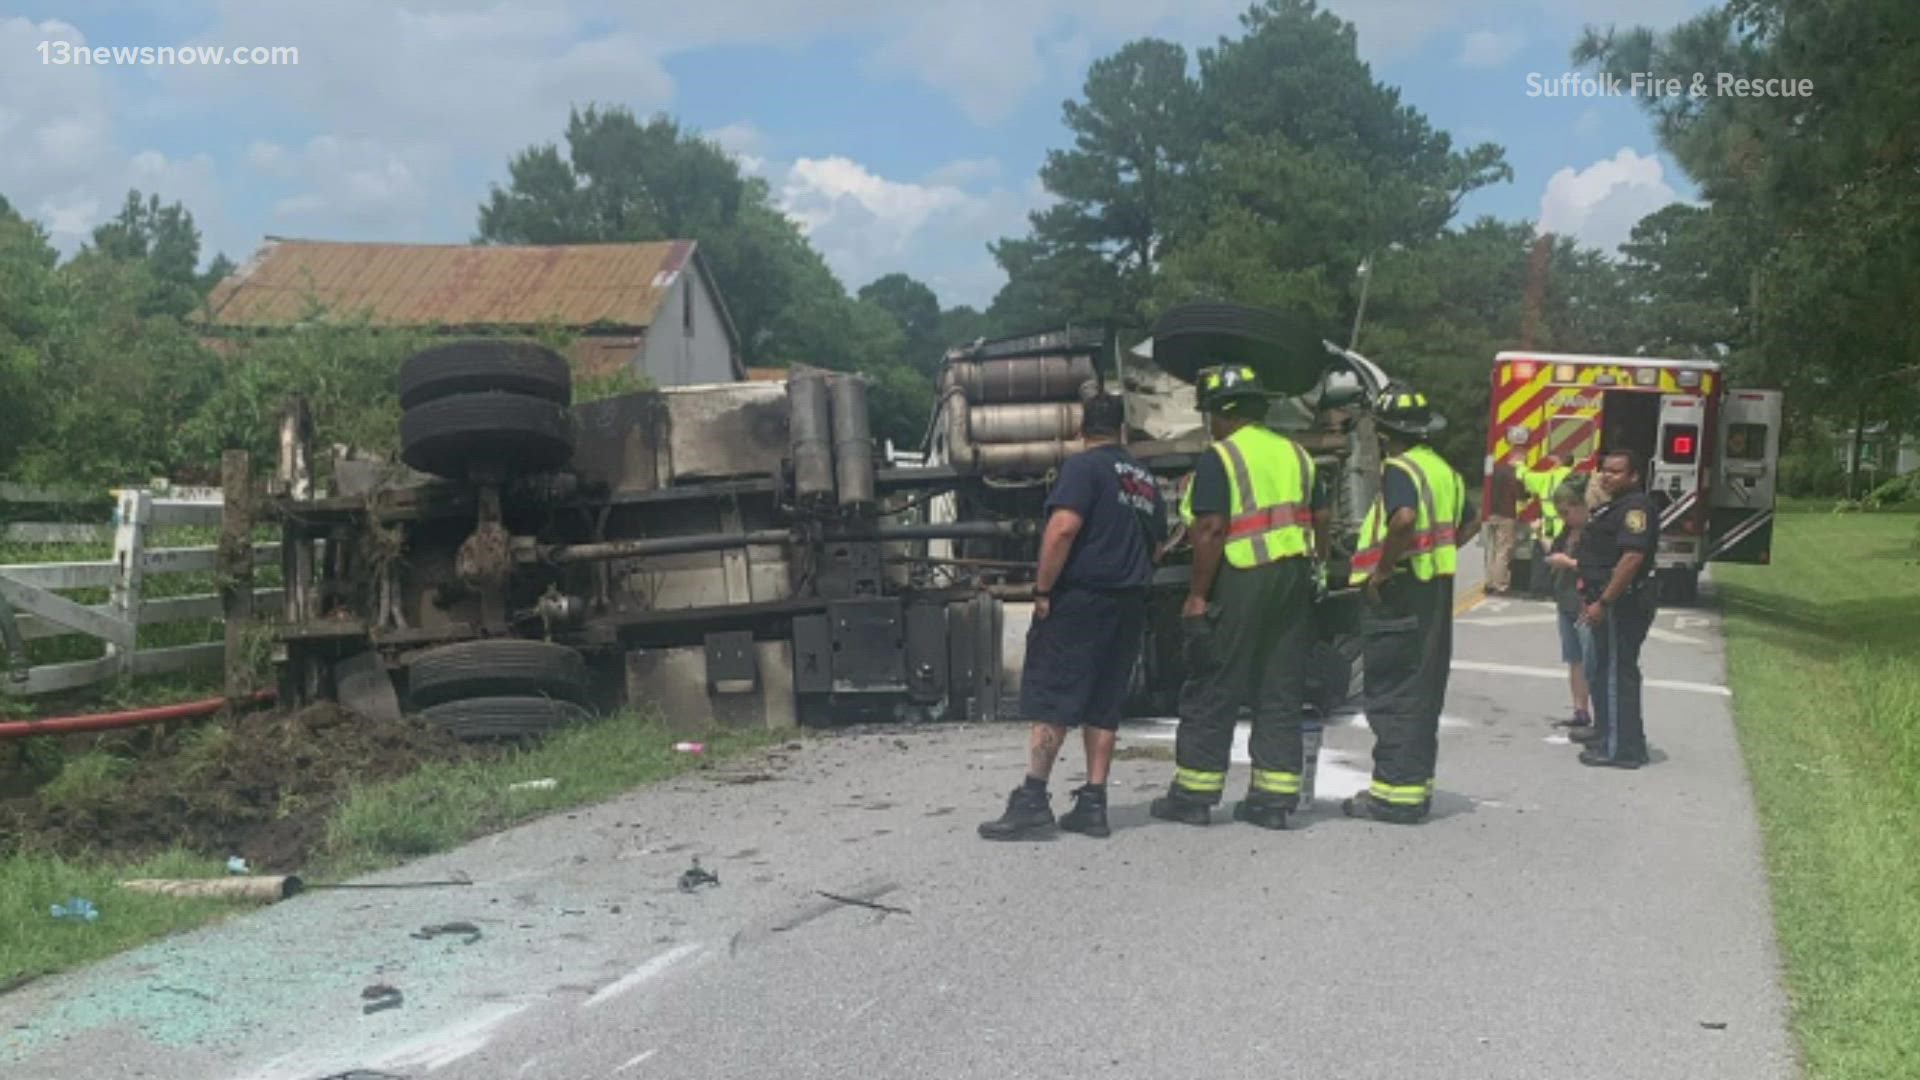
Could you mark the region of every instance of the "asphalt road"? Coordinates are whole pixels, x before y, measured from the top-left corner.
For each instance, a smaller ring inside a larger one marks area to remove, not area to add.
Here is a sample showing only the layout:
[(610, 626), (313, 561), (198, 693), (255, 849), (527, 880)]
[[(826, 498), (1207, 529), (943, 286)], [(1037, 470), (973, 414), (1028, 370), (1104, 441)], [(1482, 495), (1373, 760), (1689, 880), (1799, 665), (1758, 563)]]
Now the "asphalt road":
[[(14, 1079), (143, 1077), (188, 1080), (318, 1080), (323, 1077), (595, 1078), (1102, 1077), (1563, 1078), (1745, 1080), (1794, 1076), (1752, 805), (1728, 715), (1717, 616), (1664, 611), (1647, 700), (1655, 766), (1635, 772), (1584, 769), (1548, 722), (1565, 711), (1548, 606), (1494, 600), (1460, 616), (1434, 820), (1414, 829), (1343, 819), (1336, 800), (1364, 785), (1371, 738), (1359, 719), (1329, 729), (1315, 812), (1282, 834), (1227, 821), (1202, 830), (1151, 821), (1145, 806), (1170, 778), (1170, 726), (1132, 726), (1113, 780), (1115, 836), (990, 845), (974, 835), (1022, 773), (1023, 732), (1009, 727), (959, 727), (814, 740), (765, 762), (733, 764), (498, 836), (374, 880), (471, 875), (473, 887), (427, 891), (314, 893), (0, 997), (0, 1074)], [(366, 1016), (362, 988), (383, 983), (401, 990), (400, 1007)], [(676, 882), (696, 856), (721, 882), (688, 894)], [(471, 921), (481, 937), (412, 938), (423, 925)], [(1071, 747), (1055, 792), (1073, 784), (1079, 750)], [(888, 911), (823, 898), (822, 892), (900, 909)]]

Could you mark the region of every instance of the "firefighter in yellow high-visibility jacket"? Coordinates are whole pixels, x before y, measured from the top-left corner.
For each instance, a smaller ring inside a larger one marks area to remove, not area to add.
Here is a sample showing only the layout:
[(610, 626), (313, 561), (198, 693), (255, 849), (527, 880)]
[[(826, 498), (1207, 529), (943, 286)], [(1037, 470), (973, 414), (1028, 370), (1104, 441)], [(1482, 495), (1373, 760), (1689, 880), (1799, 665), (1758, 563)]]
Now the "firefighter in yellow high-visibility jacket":
[(1363, 620), (1364, 705), (1376, 741), (1371, 785), (1342, 806), (1347, 815), (1400, 824), (1418, 824), (1430, 812), (1437, 761), (1439, 722), (1448, 682), (1452, 644), (1453, 590), (1458, 548), (1469, 542), (1480, 527), (1462, 477), (1430, 446), (1430, 437), (1445, 428), (1445, 418), (1432, 411), (1424, 394), (1398, 384), (1382, 392), (1372, 412), (1385, 451), (1380, 494), (1363, 521), (1348, 583), (1366, 588), (1367, 599)]
[(1252, 711), (1251, 774), (1247, 796), (1234, 810), (1236, 820), (1281, 830), (1300, 801), (1304, 753), (1301, 722), (1313, 636), (1312, 617), (1316, 558), (1325, 552), (1314, 527), (1315, 464), (1303, 446), (1265, 426), (1270, 400), (1251, 368), (1230, 365), (1202, 370), (1197, 379), (1199, 409), (1208, 415), (1214, 443), (1200, 459), (1180, 505), (1193, 549), (1192, 573), (1181, 619), (1187, 678), (1180, 694), (1174, 777), (1167, 794), (1150, 804), (1154, 818), (1204, 826), (1225, 792), (1237, 716), (1243, 706)]

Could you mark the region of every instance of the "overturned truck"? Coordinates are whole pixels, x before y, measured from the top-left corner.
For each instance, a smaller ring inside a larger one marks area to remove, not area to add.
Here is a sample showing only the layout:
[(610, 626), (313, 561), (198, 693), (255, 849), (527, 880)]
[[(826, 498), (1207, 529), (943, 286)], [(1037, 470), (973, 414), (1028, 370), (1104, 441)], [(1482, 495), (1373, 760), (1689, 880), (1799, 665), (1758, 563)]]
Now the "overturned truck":
[[(1281, 393), (1269, 422), (1308, 445), (1338, 497), (1331, 582), (1340, 583), (1378, 466), (1364, 403), (1384, 377), (1364, 359), (1313, 340), (1309, 357), (1242, 308), (1172, 312), (1149, 343), (1123, 355), (1109, 334), (1070, 330), (959, 345), (946, 355), (924, 446), (908, 456), (875, 445), (861, 376), (796, 368), (787, 380), (657, 389), (575, 404), (565, 359), (536, 345), (492, 339), (450, 342), (412, 356), (401, 371), (401, 461), (370, 460), (335, 448), (328, 491), (313, 489), (309, 424), (296, 410), (283, 423), (280, 469), (265, 511), (281, 528), (286, 608), (272, 635), (283, 703), (339, 698), (364, 710), (419, 712), (466, 739), (529, 737), (634, 703), (657, 708), (671, 727), (686, 730), (876, 721), (1017, 719), (1017, 692), (1045, 494), (1055, 468), (1076, 449), (1081, 402), (1102, 391), (1127, 399), (1130, 448), (1165, 482), (1171, 504), (1207, 439), (1187, 384), (1200, 357), (1241, 350)], [(1177, 543), (1156, 578), (1156, 614), (1129, 707), (1141, 714), (1165, 713), (1181, 678), (1176, 612), (1185, 587), (1184, 555)], [(1319, 599), (1313, 706), (1329, 713), (1347, 702), (1357, 675), (1352, 591), (1334, 587)]]

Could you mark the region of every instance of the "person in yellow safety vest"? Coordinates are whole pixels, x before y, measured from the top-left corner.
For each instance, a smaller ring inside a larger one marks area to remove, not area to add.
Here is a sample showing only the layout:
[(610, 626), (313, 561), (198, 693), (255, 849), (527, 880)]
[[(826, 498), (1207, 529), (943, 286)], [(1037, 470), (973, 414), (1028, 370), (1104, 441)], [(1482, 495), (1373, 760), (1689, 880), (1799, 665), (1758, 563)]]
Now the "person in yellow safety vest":
[(1152, 817), (1203, 826), (1224, 795), (1239, 709), (1252, 711), (1251, 772), (1247, 797), (1235, 807), (1234, 818), (1266, 828), (1283, 830), (1300, 800), (1304, 751), (1301, 724), (1311, 643), (1315, 562), (1326, 550), (1314, 527), (1315, 512), (1325, 501), (1317, 495), (1314, 459), (1298, 443), (1264, 426), (1270, 399), (1251, 367), (1228, 365), (1201, 370), (1197, 377), (1199, 409), (1208, 415), (1213, 444), (1199, 459), (1180, 505), (1193, 551), (1191, 576), (1181, 620), (1186, 678), (1179, 697), (1174, 776), (1167, 794), (1150, 805)]
[(1545, 470), (1518, 469), (1517, 475), (1523, 489), (1530, 498), (1538, 501), (1540, 513), (1530, 544), (1528, 591), (1536, 593), (1552, 593), (1552, 578), (1545, 564), (1553, 545), (1566, 530), (1566, 522), (1554, 500), (1554, 493), (1575, 473), (1572, 467), (1550, 455), (1540, 460)]
[(1402, 824), (1419, 824), (1430, 811), (1436, 771), (1439, 723), (1448, 681), (1452, 650), (1453, 584), (1459, 550), (1480, 528), (1462, 478), (1429, 444), (1432, 436), (1445, 428), (1445, 418), (1432, 411), (1424, 394), (1404, 385), (1391, 385), (1380, 394), (1372, 412), (1384, 448), (1380, 494), (1362, 522), (1358, 549), (1352, 560), (1349, 584), (1364, 587), (1367, 601), (1363, 616), (1364, 707), (1376, 740), (1371, 786), (1342, 805), (1346, 815)]

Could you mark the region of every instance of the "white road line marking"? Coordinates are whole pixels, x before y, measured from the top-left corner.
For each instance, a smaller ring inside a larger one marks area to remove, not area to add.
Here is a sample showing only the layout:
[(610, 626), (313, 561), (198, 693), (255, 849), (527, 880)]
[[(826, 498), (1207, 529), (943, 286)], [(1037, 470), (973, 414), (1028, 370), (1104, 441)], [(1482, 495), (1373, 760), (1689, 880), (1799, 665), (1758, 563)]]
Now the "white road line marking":
[(685, 944), (677, 947), (651, 959), (632, 972), (595, 993), (582, 1004), (583, 1009), (594, 1008), (628, 992), (660, 976), (682, 961), (701, 951), (703, 947), (697, 944)]
[(1497, 627), (1556, 623), (1559, 617), (1557, 613), (1499, 616), (1483, 618), (1455, 618), (1455, 625)]
[(635, 1067), (647, 1061), (658, 1053), (658, 1048), (648, 1050), (634, 1057), (614, 1070), (612, 1075), (617, 1075)]
[(1667, 643), (1693, 645), (1699, 646), (1706, 644), (1702, 639), (1679, 633), (1652, 627), (1649, 631), (1649, 638)]
[[(1459, 660), (1454, 660), (1451, 665), (1453, 670), (1551, 679), (1557, 681), (1564, 681), (1567, 677), (1566, 668), (1542, 668)], [(1648, 688), (1700, 693), (1726, 697), (1732, 697), (1731, 690), (1725, 686), (1677, 680), (1645, 679), (1643, 685)]]
[(881, 998), (873, 998), (863, 1004), (856, 1009), (847, 1017), (848, 1021), (856, 1020), (870, 1010), (880, 1002)]
[(530, 1007), (524, 1003), (516, 1005), (501, 1005), (483, 1009), (466, 1020), (416, 1037), (401, 1044), (369, 1063), (368, 1067), (381, 1070), (417, 1067), (431, 1072), (456, 1062), (484, 1048), (498, 1029)]
[(1682, 631), (1697, 628), (1712, 628), (1713, 620), (1705, 617), (1690, 615), (1678, 615), (1675, 619), (1675, 628)]

